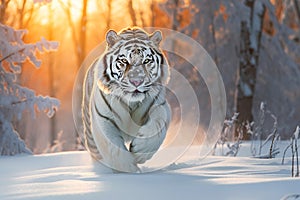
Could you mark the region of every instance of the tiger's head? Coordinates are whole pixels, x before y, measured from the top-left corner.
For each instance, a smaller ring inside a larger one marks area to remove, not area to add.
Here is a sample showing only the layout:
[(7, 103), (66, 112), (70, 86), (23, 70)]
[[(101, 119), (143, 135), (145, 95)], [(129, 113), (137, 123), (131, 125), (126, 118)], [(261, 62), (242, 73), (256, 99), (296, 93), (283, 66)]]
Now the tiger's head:
[(102, 60), (104, 68), (99, 76), (101, 77), (98, 82), (100, 89), (106, 93), (119, 97), (129, 102), (135, 102), (142, 101), (148, 96), (154, 98), (161, 90), (163, 86), (168, 82), (169, 76), (169, 66), (164, 56), (159, 47), (162, 38), (161, 31), (156, 31), (151, 34), (146, 33), (145, 31), (139, 28), (127, 28), (118, 33), (112, 30), (108, 31), (106, 35), (107, 48)]

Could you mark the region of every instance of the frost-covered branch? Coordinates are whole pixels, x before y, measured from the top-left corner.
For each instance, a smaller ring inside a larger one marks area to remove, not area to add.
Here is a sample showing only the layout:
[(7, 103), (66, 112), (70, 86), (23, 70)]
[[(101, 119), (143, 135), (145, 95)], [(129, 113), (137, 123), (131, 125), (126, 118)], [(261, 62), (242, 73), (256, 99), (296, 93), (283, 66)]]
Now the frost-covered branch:
[[(219, 138), (215, 145), (213, 150), (212, 155), (216, 155), (216, 151), (218, 146), (221, 146), (221, 155), (224, 156), (233, 156), (235, 157), (237, 155), (240, 148), (240, 144), (242, 143), (242, 137), (243, 139), (242, 131), (239, 131), (239, 136), (236, 138), (234, 138), (234, 141), (230, 141), (230, 137), (234, 135), (234, 127), (237, 123), (237, 120), (239, 113), (234, 113), (234, 114), (231, 118), (224, 121), (224, 124)], [(227, 149), (228, 149), (225, 154), (224, 152), (224, 145), (226, 145)]]
[(36, 52), (46, 52), (55, 50), (59, 47), (57, 42), (50, 42), (43, 38), (38, 42), (31, 44), (25, 44), (22, 39), (27, 32), (26, 30), (15, 30), (11, 27), (0, 24), (0, 101), (0, 155), (13, 155), (21, 153), (32, 153), (26, 147), (25, 143), (21, 139), (18, 134), (14, 129), (12, 123), (13, 119), (21, 120), (22, 114), (25, 110), (30, 112), (34, 118), (37, 111), (42, 111), (46, 113), (48, 117), (52, 117), (60, 104), (58, 100), (54, 98), (37, 95), (33, 90), (20, 86), (17, 81), (17, 74), (21, 73), (23, 63), (28, 60), (36, 67), (40, 67), (41, 63), (36, 56)]
[[(276, 146), (280, 136), (278, 132), (278, 125), (277, 118), (271, 111), (266, 108), (266, 103), (262, 102), (261, 101), (260, 108), (259, 117), (259, 121), (256, 123), (252, 122), (251, 124), (247, 124), (246, 128), (248, 133), (251, 135), (251, 152), (253, 157), (262, 158), (274, 158), (278, 153), (279, 155), (279, 150)], [(271, 117), (273, 120), (273, 125), (272, 129), (268, 135), (269, 131), (264, 129), (266, 117)], [(264, 146), (268, 144), (269, 142), (270, 144), (269, 151), (268, 153), (262, 154), (262, 150)], [(267, 138), (263, 141), (264, 136), (265, 137)]]
[[(292, 155), (291, 161), (292, 159), (292, 164), (291, 162), (292, 167), (291, 171), (292, 177), (299, 177), (300, 173), (299, 168), (299, 157), (298, 146), (298, 142), (300, 131), (300, 130), (299, 126), (297, 126), (295, 131), (292, 136), (290, 140), (291, 141), (289, 145), (288, 145), (284, 151), (283, 157), (282, 160), (282, 164), (284, 164), (284, 161), (286, 154), (287, 151), (290, 147)], [(295, 166), (296, 164), (296, 168)]]
[(13, 52), (6, 56), (0, 59), (0, 64), (5, 60), (14, 55), (15, 54), (20, 53), (25, 50), (25, 48), (21, 48), (23, 49), (18, 50), (15, 52)]

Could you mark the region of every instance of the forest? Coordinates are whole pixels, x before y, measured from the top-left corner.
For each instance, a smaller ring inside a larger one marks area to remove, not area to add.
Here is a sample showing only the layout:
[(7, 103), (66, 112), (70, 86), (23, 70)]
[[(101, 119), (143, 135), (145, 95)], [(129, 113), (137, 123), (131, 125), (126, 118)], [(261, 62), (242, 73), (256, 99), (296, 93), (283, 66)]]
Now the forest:
[[(5, 143), (5, 134), (11, 134), (24, 140), (24, 145), (35, 154), (51, 152), (77, 150), (82, 148), (79, 141), (72, 114), (72, 93), (76, 76), (84, 60), (95, 47), (104, 41), (106, 32), (111, 29), (118, 31), (124, 28), (136, 26), (141, 27), (165, 28), (183, 33), (201, 44), (214, 61), (220, 71), (226, 91), (226, 118), (230, 118), (239, 112), (238, 121), (243, 130), (248, 126), (259, 124), (262, 120), (262, 109), (265, 113), (262, 126), (265, 131), (264, 139), (276, 124), (276, 131), (282, 140), (289, 139), (300, 122), (300, 0), (138, 0), (5, 0), (1, 0), (0, 5), (0, 116), (0, 146)], [(201, 119), (202, 127), (206, 128), (210, 118), (210, 99), (205, 83), (199, 74), (195, 73), (189, 63), (179, 56), (168, 54), (170, 66), (175, 68), (187, 77), (195, 90), (199, 100), (201, 116), (207, 116)], [(243, 139), (251, 137), (245, 133)], [(231, 139), (239, 136), (232, 134)]]

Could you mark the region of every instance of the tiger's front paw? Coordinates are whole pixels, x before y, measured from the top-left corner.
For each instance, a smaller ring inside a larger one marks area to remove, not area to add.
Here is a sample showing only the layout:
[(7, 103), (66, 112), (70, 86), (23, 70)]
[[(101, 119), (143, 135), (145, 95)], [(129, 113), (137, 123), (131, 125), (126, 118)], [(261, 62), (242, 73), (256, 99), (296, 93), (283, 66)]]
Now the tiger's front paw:
[(134, 173), (138, 173), (140, 170), (138, 166), (137, 165), (135, 158), (133, 154), (127, 151), (127, 154), (124, 150), (124, 152), (119, 152), (119, 154), (115, 154), (110, 157), (110, 158), (105, 160), (101, 160), (102, 162), (102, 163), (111, 168), (116, 172), (123, 172)]
[(139, 167), (135, 164), (137, 163), (132, 163), (124, 162), (121, 164), (123, 165), (117, 168), (114, 168), (114, 171), (120, 173), (120, 172), (133, 173), (139, 173), (140, 171)]
[(133, 155), (135, 159), (136, 163), (141, 164), (145, 163), (147, 160), (151, 159), (154, 154), (158, 149), (160, 145), (160, 141), (157, 140), (157, 138), (135, 138), (130, 145), (130, 147), (129, 151), (132, 152)]

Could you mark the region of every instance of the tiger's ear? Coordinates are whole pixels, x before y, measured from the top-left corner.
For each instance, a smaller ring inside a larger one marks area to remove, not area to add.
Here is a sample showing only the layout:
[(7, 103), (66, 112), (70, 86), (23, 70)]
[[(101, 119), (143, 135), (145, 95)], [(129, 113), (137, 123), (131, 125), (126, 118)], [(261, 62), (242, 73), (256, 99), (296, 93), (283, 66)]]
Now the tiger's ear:
[(113, 30), (109, 30), (106, 34), (106, 41), (109, 47), (113, 46), (119, 39), (119, 37), (115, 31)]
[(159, 31), (156, 31), (149, 36), (150, 40), (153, 41), (154, 44), (158, 46), (159, 46), (159, 42), (160, 43), (162, 39), (162, 35), (161, 31), (157, 30)]

